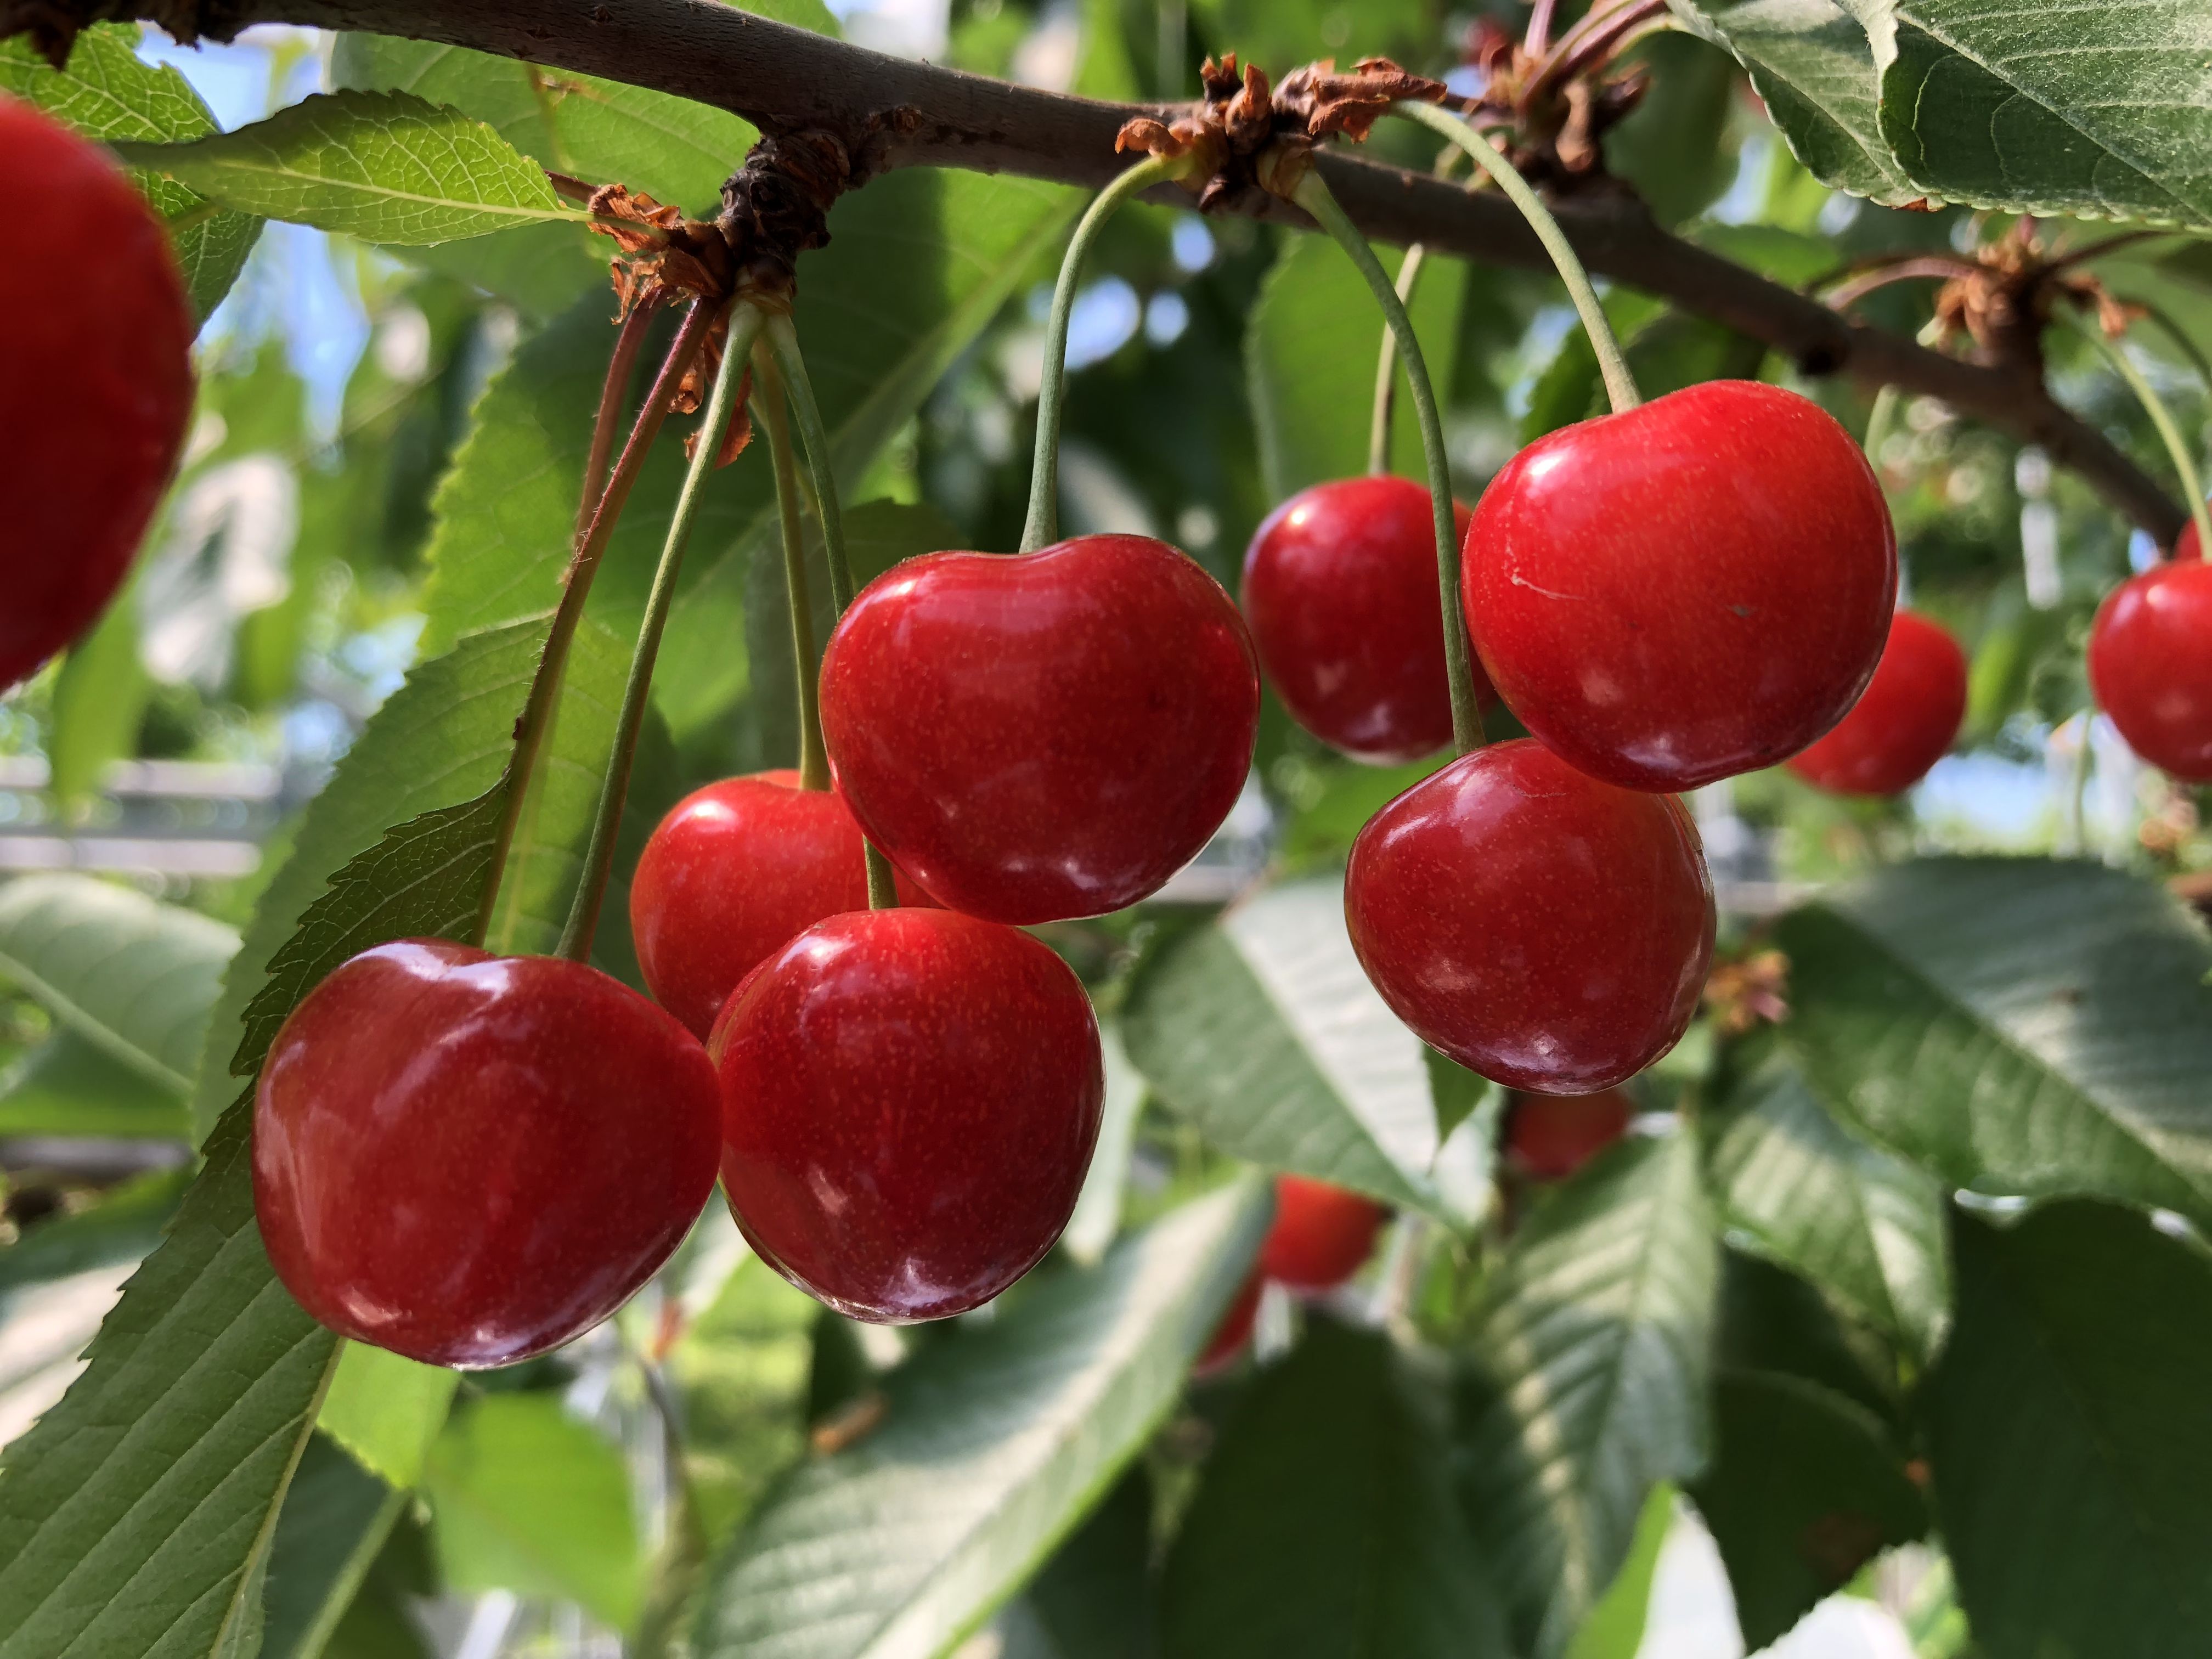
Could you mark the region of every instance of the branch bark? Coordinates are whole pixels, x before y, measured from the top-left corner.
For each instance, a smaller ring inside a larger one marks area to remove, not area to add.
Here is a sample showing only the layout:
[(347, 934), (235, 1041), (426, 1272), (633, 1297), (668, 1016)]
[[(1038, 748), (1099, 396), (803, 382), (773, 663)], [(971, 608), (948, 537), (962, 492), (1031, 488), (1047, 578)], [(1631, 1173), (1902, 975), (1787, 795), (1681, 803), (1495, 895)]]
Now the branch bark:
[[(228, 39), (247, 24), (268, 21), (382, 33), (449, 44), (651, 88), (734, 112), (769, 132), (825, 128), (847, 142), (861, 176), (908, 165), (954, 167), (1098, 187), (1129, 163), (1114, 150), (1115, 134), (1131, 115), (1160, 110), (1071, 97), (889, 56), (749, 15), (712, 0), (0, 0), (0, 38), (27, 30), (52, 34), (86, 21), (146, 19), (182, 39)], [(2165, 546), (2179, 534), (2187, 513), (2106, 437), (2056, 404), (2040, 381), (2018, 373), (1960, 362), (1859, 322), (1666, 232), (1632, 198), (1577, 198), (1557, 204), (1556, 216), (1588, 268), (1760, 340), (1810, 374), (1844, 374), (1869, 387), (1887, 384), (1931, 397), (2046, 452)], [(1321, 158), (1328, 185), (1354, 223), (1370, 237), (1401, 245), (1413, 241), (1480, 262), (1542, 269), (1548, 264), (1532, 232), (1503, 198), (1334, 151)], [(1300, 210), (1257, 191), (1224, 204), (1231, 212), (1312, 228)], [(1153, 193), (1161, 200), (1189, 200), (1171, 185)]]

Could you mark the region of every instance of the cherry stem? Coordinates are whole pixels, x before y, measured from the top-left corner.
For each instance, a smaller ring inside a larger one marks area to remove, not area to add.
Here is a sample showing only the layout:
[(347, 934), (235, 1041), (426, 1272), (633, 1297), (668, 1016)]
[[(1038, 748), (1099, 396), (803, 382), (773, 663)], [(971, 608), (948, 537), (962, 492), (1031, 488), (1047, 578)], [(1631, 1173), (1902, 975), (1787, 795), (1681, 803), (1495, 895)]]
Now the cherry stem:
[[(763, 332), (786, 382), (787, 396), (805, 452), (823, 534), (834, 608), (840, 619), (854, 600), (857, 589), (843, 535), (830, 440), (811, 386), (793, 322), (787, 311), (768, 312)], [(863, 835), (864, 857), (871, 910), (896, 908), (898, 902), (890, 861)]]
[(1600, 365), (1613, 414), (1638, 408), (1642, 400), (1624, 355), (1585, 270), (1550, 210), (1509, 161), (1466, 122), (1434, 105), (1417, 100), (1400, 100), (1390, 106), (1390, 112), (1413, 120), (1454, 143), (1504, 191), (1527, 220), (1549, 254), (1576, 307)]
[(802, 503), (782, 376), (766, 340), (757, 341), (752, 352), (755, 379), (754, 410), (766, 432), (775, 482), (794, 664), (800, 787), (817, 791), (829, 788), (830, 773), (819, 720), (818, 670), (802, 526)]
[(695, 301), (654, 380), (563, 577), (562, 593), (516, 729), (515, 744), (506, 780), (508, 793), (496, 834), (476, 933), (479, 941), (489, 934), (506, 863), (529, 792), (529, 785), (556, 708), (568, 654), (599, 564), (643, 463), (671, 410), (676, 392), (699, 352), (714, 318), (711, 307)]
[[(1389, 436), (1395, 406), (1395, 337), (1387, 323), (1382, 331), (1370, 433), (1368, 472), (1374, 477), (1388, 473)], [(1395, 290), (1402, 306), (1410, 306), (1426, 259), (1427, 250), (1422, 243), (1408, 245), (1398, 275)], [(1455, 170), (1462, 155), (1456, 146), (1446, 146), (1431, 170), (1437, 178), (1449, 178)]]
[(1103, 226), (1128, 197), (1176, 174), (1186, 163), (1167, 158), (1151, 157), (1127, 168), (1099, 192), (1077, 224), (1066, 249), (1054, 288), (1040, 384), (1031, 488), (1019, 551), (1031, 553), (1058, 540), (1057, 466), (1065, 391), (1066, 344), (1072, 312), (1085, 259)]
[(1449, 469), (1438, 409), (1419, 343), (1392, 282), (1315, 168), (1307, 169), (1292, 197), (1345, 250), (1370, 286), (1397, 342), (1419, 426), (1432, 504), (1448, 683), (1455, 750), (1462, 754), (1480, 747), (1485, 740), (1474, 687), (1460, 594), (1460, 550)]
[[(1382, 476), (1389, 471), (1389, 450), (1395, 401), (1396, 353), (1395, 332), (1386, 321), (1380, 344), (1368, 447), (1368, 472), (1373, 476)], [(1407, 248), (1394, 289), (1401, 307), (1410, 305), (1426, 257), (1425, 246), (1416, 242)]]
[(693, 435), (690, 460), (652, 584), (623, 692), (611, 755), (587, 843), (583, 874), (556, 953), (570, 961), (585, 962), (589, 957), (627, 795), (635, 748), (666, 617), (707, 479), (715, 469), (735, 410), (751, 345), (762, 325), (759, 309), (741, 301), (731, 313), (723, 356), (702, 422)]
[(2083, 333), (2105, 354), (2147, 412), (2164, 444), (2177, 473), (2199, 542), (2207, 556), (2212, 558), (2212, 508), (2209, 508), (2186, 440), (2163, 399), (2118, 343), (2108, 338), (2099, 325), (2076, 312), (2072, 317)]
[(605, 487), (621, 408), (648, 329), (664, 295), (654, 289), (633, 307), (623, 321), (605, 378), (595, 421), (580, 492), (575, 533), (580, 543), (588, 533), (592, 518)]

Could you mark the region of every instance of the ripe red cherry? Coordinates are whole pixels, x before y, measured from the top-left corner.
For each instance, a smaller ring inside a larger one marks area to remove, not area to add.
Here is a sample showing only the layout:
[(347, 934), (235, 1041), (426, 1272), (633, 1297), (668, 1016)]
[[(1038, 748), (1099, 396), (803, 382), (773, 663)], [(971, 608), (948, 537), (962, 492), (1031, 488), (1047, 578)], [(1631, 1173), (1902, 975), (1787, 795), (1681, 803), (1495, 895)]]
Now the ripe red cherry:
[(1462, 757), (1395, 798), (1370, 820), (1353, 842), (1345, 900), (1352, 942), (1368, 975), (1390, 1007), (1425, 1041), (1480, 1074), (1510, 1086), (1552, 1094), (1590, 1093), (1626, 1080), (1679, 1041), (1697, 1006), (1715, 941), (1712, 889), (1695, 831), (1677, 799), (1617, 788), (1579, 774), (1532, 739), (1494, 744)]
[(661, 1266), (695, 1222), (713, 1189), (718, 1138), (714, 1071), (699, 1043), (670, 1015), (595, 969), (557, 958), (495, 956), (447, 940), (411, 939), (377, 946), (341, 964), (297, 1006), (276, 1038), (257, 1085), (252, 1157), (257, 1219), (276, 1273), (307, 1312), (334, 1331), (430, 1364), (465, 1368), (507, 1364), (557, 1346), (605, 1319)]
[[(734, 988), (759, 960), (815, 921), (867, 906), (862, 836), (842, 799), (833, 791), (801, 789), (797, 771), (780, 769), (709, 783), (676, 805), (655, 829), (639, 861), (629, 897), (631, 928), (643, 975), (654, 997), (703, 1041)], [(898, 883), (902, 902), (928, 904), (927, 896), (902, 878)]]
[(1464, 550), (1462, 589), (1468, 624), (1492, 684), (1528, 732), (1580, 772), (1625, 787), (1674, 792), (1781, 762), (1835, 725), (1869, 681), (1888, 633), (1896, 585), (1895, 537), (1881, 490), (1856, 443), (1817, 405), (1794, 393), (1758, 383), (1716, 380), (1667, 395), (1628, 412), (1570, 425), (1529, 445), (1496, 476), (1478, 503)]
[(1079, 536), (1028, 556), (937, 552), (898, 565), (864, 589), (831, 635), (822, 671), (822, 722), (836, 776), (861, 826), (892, 860), (944, 905), (998, 922), (1025, 924), (1106, 914), (1148, 896), (1196, 854), (1229, 812), (1250, 765), (1258, 717), (1258, 675), (1243, 622), (1225, 592), (1196, 564), (1166, 544), (1133, 535)]
[(2088, 674), (2096, 698), (2131, 748), (2144, 759), (2185, 782), (2212, 782), (2212, 562), (2177, 557), (2131, 577), (2106, 598), (2095, 617), (2087, 649)]
[(1221, 1372), (1241, 1352), (1253, 1334), (1265, 1282), (1261, 1271), (1255, 1266), (1242, 1284), (1203, 1350), (1193, 1364), (1193, 1376), (1202, 1378)]
[(1855, 706), (1832, 730), (1787, 762), (1789, 769), (1820, 787), (1844, 794), (1894, 796), (1917, 782), (1950, 748), (1965, 715), (1968, 690), (1967, 659), (1955, 640), (1942, 625), (1910, 611), (1899, 611), (1893, 619), (1888, 641), (1874, 677)]
[(1610, 1089), (1589, 1095), (1560, 1096), (1516, 1094), (1510, 1106), (1504, 1142), (1509, 1160), (1530, 1179), (1547, 1182), (1565, 1179), (1623, 1135), (1637, 1112), (1634, 1103), (1622, 1090)]
[(1065, 1227), (1085, 1176), (1099, 1127), (1104, 1080), (1097, 1029), (1086, 993), (1067, 965), (1027, 933), (949, 911), (902, 908), (836, 915), (805, 931), (767, 957), (733, 994), (711, 1041), (723, 1102), (722, 1182), (740, 1228), (765, 1261), (817, 1298), (854, 1318), (892, 1323), (955, 1315), (989, 1301), (1041, 1259)]
[(192, 323), (164, 228), (110, 155), (28, 106), (0, 95), (0, 197), (28, 204), (25, 243), (0, 280), (0, 310), (14, 320), (0, 334), (0, 490), (7, 499), (9, 522), (0, 545), (0, 691), (22, 679), (89, 627), (120, 585), (175, 465), (192, 403)]
[(1275, 1215), (1258, 1255), (1261, 1274), (1297, 1291), (1315, 1291), (1331, 1289), (1350, 1279), (1371, 1255), (1376, 1234), (1388, 1213), (1384, 1207), (1358, 1194), (1324, 1182), (1287, 1175), (1277, 1176)]
[[(1395, 477), (1363, 477), (1317, 484), (1284, 501), (1261, 526), (1246, 552), (1241, 599), (1263, 671), (1294, 719), (1305, 729), (1355, 758), (1379, 765), (1413, 761), (1446, 746), (1453, 737), (1430, 493), (1425, 486)], [(1486, 707), (1496, 696), (1477, 671), (1477, 693)], [(1472, 518), (1467, 507), (1455, 507), (1462, 539)]]

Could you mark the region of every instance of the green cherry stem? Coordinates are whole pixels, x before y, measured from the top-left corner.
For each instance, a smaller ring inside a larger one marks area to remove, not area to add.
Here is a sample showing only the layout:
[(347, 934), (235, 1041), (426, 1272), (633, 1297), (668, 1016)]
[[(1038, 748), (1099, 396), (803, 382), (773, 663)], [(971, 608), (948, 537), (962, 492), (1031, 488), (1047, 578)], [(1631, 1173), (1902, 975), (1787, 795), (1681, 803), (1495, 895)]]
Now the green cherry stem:
[(587, 962), (612, 861), (617, 834), (626, 800), (636, 742), (670, 605), (694, 522), (733, 415), (750, 350), (761, 326), (761, 313), (755, 307), (740, 301), (731, 313), (726, 346), (703, 419), (694, 434), (692, 453), (652, 584), (621, 703), (613, 750), (602, 787), (585, 855), (583, 873), (556, 954), (571, 961)]
[(1154, 156), (1130, 167), (1102, 190), (1078, 222), (1066, 247), (1056, 281), (1048, 323), (1038, 402), (1035, 455), (1030, 497), (1019, 551), (1033, 552), (1058, 540), (1057, 465), (1065, 389), (1066, 345), (1073, 307), (1085, 261), (1100, 231), (1121, 204), (1132, 195), (1176, 175), (1183, 163)]
[[(1370, 421), (1368, 451), (1368, 473), (1380, 477), (1389, 471), (1389, 451), (1395, 398), (1396, 356), (1395, 331), (1386, 321), (1381, 341)], [(1410, 306), (1426, 256), (1425, 246), (1416, 242), (1407, 248), (1394, 289), (1401, 307)]]
[[(830, 441), (813, 393), (793, 323), (787, 311), (771, 311), (765, 315), (764, 334), (787, 384), (787, 398), (805, 452), (823, 534), (835, 611), (841, 618), (858, 591), (843, 536)], [(898, 902), (891, 866), (881, 852), (864, 837), (864, 856), (871, 909), (894, 908)]]
[(489, 933), (506, 862), (529, 793), (529, 785), (552, 720), (573, 640), (605, 550), (646, 459), (668, 416), (677, 391), (697, 356), (714, 318), (711, 307), (695, 301), (654, 380), (564, 574), (561, 596), (515, 732), (515, 743), (505, 781), (507, 795), (495, 836), (475, 936), (480, 940)]
[(752, 406), (766, 432), (775, 478), (783, 552), (795, 677), (800, 787), (810, 790), (828, 789), (830, 777), (819, 720), (817, 661), (801, 517), (802, 501), (782, 376), (765, 339), (757, 342), (752, 353), (755, 391)]
[(1462, 754), (1481, 746), (1485, 739), (1474, 683), (1460, 596), (1460, 550), (1449, 471), (1438, 409), (1420, 346), (1392, 282), (1365, 241), (1344, 213), (1316, 167), (1308, 169), (1296, 188), (1292, 199), (1337, 240), (1364, 277), (1395, 337), (1419, 422), (1432, 502), (1449, 690), (1455, 749)]
[(1550, 210), (1510, 161), (1469, 125), (1435, 105), (1418, 100), (1401, 100), (1390, 106), (1390, 112), (1421, 125), (1455, 144), (1502, 190), (1527, 220), (1549, 254), (1577, 310), (1600, 365), (1613, 411), (1617, 414), (1638, 407), (1642, 400), (1620, 345), (1583, 266)]
[(2101, 350), (2145, 410), (2165, 446), (2177, 473), (2201, 547), (2212, 558), (2212, 518), (2188, 444), (2164, 400), (2119, 343), (2107, 337), (2098, 325), (2077, 312), (2073, 319), (2084, 335)]

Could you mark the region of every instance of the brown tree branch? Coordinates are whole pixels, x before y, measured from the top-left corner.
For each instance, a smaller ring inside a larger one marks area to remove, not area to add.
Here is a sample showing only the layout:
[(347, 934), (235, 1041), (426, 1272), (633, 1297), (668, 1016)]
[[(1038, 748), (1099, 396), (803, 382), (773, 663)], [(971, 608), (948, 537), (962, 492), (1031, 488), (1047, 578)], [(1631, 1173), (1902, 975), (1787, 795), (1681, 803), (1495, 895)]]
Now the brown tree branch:
[[(665, 91), (738, 113), (770, 132), (821, 127), (841, 136), (855, 157), (859, 175), (905, 166), (948, 166), (1097, 187), (1128, 163), (1113, 149), (1115, 132), (1139, 108), (1071, 97), (885, 55), (748, 15), (713, 0), (0, 0), (0, 38), (28, 30), (52, 40), (90, 21), (145, 19), (182, 38), (228, 39), (247, 24), (267, 21), (376, 32), (454, 45)], [(2183, 508), (2103, 434), (2055, 404), (2039, 380), (1959, 361), (1858, 321), (1663, 231), (1632, 198), (1568, 198), (1555, 211), (1588, 268), (1759, 339), (1812, 375), (1842, 373), (1869, 386), (1887, 384), (1934, 398), (2047, 453), (2165, 545), (2187, 520)], [(1371, 238), (1429, 247), (1490, 263), (1542, 269), (1547, 263), (1534, 235), (1503, 198), (1337, 152), (1322, 158), (1328, 185), (1355, 223)], [(1230, 212), (1306, 225), (1298, 210), (1257, 191), (1224, 204)], [(1188, 200), (1166, 186), (1161, 198)]]

